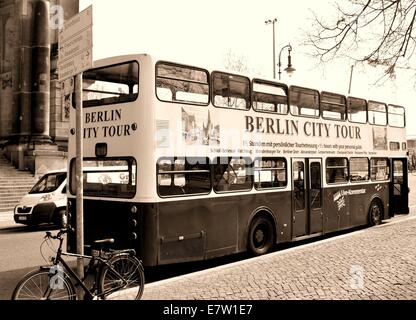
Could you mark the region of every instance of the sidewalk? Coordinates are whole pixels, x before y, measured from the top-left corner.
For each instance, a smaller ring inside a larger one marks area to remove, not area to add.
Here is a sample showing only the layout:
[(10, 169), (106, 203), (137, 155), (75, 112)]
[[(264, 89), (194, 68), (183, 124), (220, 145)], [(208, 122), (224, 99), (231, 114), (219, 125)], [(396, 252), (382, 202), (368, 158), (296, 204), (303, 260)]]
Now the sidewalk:
[(226, 299), (251, 300), (310, 300), (314, 299), (321, 300), (397, 300), (416, 299), (416, 217), (414, 207), (410, 216), (398, 216), (379, 226), (344, 234), (339, 236), (276, 252), (263, 256), (199, 272), (145, 285), (143, 300), (222, 300)]

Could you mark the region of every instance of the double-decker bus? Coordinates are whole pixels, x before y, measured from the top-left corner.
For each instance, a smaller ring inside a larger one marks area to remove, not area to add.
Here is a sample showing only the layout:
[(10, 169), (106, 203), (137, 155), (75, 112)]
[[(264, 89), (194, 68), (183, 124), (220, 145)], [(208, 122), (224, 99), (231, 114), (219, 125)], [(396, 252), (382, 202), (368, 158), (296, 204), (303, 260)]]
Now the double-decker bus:
[[(84, 241), (87, 246), (96, 238), (113, 237), (120, 248), (134, 248), (146, 266), (151, 266), (212, 258), (245, 251), (260, 255), (270, 251), (274, 244), (299, 240), (364, 225), (376, 225), (398, 213), (408, 213), (408, 195), (405, 120), (405, 110), (402, 106), (303, 87), (221, 71), (212, 71), (199, 67), (158, 60), (146, 54), (107, 58), (96, 62), (93, 69), (83, 73), (84, 203)], [(74, 226), (76, 222), (75, 135), (75, 112), (70, 117), (68, 200)], [(74, 250), (76, 244), (74, 236), (68, 240), (69, 250)]]

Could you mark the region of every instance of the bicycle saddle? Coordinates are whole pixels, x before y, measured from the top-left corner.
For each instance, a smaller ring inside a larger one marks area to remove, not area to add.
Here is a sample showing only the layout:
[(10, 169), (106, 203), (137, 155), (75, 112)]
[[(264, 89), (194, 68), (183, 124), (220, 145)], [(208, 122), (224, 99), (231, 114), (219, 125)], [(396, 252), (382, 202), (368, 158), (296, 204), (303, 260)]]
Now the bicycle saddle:
[(94, 243), (95, 245), (99, 245), (114, 244), (115, 240), (112, 238), (107, 239), (95, 240)]

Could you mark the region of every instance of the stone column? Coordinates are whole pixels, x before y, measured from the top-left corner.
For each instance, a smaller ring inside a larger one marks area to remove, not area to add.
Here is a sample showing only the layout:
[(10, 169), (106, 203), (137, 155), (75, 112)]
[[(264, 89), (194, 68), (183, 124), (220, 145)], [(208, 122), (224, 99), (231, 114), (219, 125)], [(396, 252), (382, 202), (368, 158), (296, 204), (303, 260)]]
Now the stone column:
[(45, 0), (36, 0), (33, 4), (33, 18), (34, 22), (33, 26), (32, 61), (32, 87), (31, 130), (32, 136), (29, 144), (29, 148), (25, 153), (26, 167), (36, 175), (43, 174), (53, 169), (66, 168), (66, 153), (58, 151), (58, 146), (51, 141), (50, 132), (50, 68), (51, 64), (50, 60), (51, 44), (50, 46), (51, 32), (49, 23), (50, 17), (50, 2)]
[(19, 143), (25, 144), (29, 142), (31, 133), (31, 94), (32, 86), (31, 75), (32, 69), (31, 65), (32, 55), (32, 27), (33, 23), (32, 16), (32, 7), (28, 0), (21, 0), (16, 3), (17, 9), (17, 13), (16, 17), (19, 21), (18, 25), (20, 37), (18, 44), (17, 57), (18, 64), (17, 66), (20, 70), (18, 79), (19, 83), (18, 89), (15, 93), (18, 106), (18, 131)]
[(3, 17), (1, 13), (2, 8), (0, 4), (0, 151), (3, 147), (3, 141), (1, 132), (2, 122), (2, 114), (1, 109), (2, 111), (2, 97), (1, 99), (2, 93), (2, 70), (1, 65), (3, 62), (3, 49), (4, 45), (3, 24)]
[(50, 109), (50, 39), (49, 16), (49, 1), (39, 0), (34, 3), (34, 22), (33, 35), (32, 58), (32, 121), (31, 125), (32, 129), (32, 138), (31, 142), (35, 144), (48, 144), (52, 143), (49, 133)]
[(12, 132), (13, 118), (14, 117), (12, 109), (13, 101), (13, 83), (16, 81), (13, 78), (13, 69), (15, 56), (14, 55), (14, 49), (16, 38), (16, 25), (13, 16), (12, 12), (8, 18), (7, 16), (1, 27), (4, 28), (4, 37), (0, 41), (2, 41), (2, 50), (3, 50), (1, 67), (0, 80), (0, 106), (1, 104), (0, 115), (1, 122), (0, 125), (0, 138), (5, 141), (7, 141)]

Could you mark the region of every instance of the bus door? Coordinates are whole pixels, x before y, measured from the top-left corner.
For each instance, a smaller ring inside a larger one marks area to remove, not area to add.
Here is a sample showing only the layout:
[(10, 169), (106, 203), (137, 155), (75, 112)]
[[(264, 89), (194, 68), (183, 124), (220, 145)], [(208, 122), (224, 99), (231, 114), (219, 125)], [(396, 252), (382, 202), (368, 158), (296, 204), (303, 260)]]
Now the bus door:
[(392, 178), (390, 184), (390, 193), (389, 197), (390, 209), (390, 216), (392, 216), (396, 213), (400, 213), (405, 214), (409, 213), (408, 198), (408, 187), (407, 164), (407, 158), (401, 159), (391, 159), (391, 166)]
[(308, 175), (309, 183), (309, 196), (308, 203), (309, 201), (310, 219), (310, 234), (321, 233), (323, 230), (323, 223), (322, 200), (322, 159), (310, 159), (308, 164), (309, 168), (309, 177)]
[(322, 203), (322, 171), (321, 159), (304, 159), (292, 159), (292, 238), (295, 238), (312, 234), (322, 232), (323, 228)]

